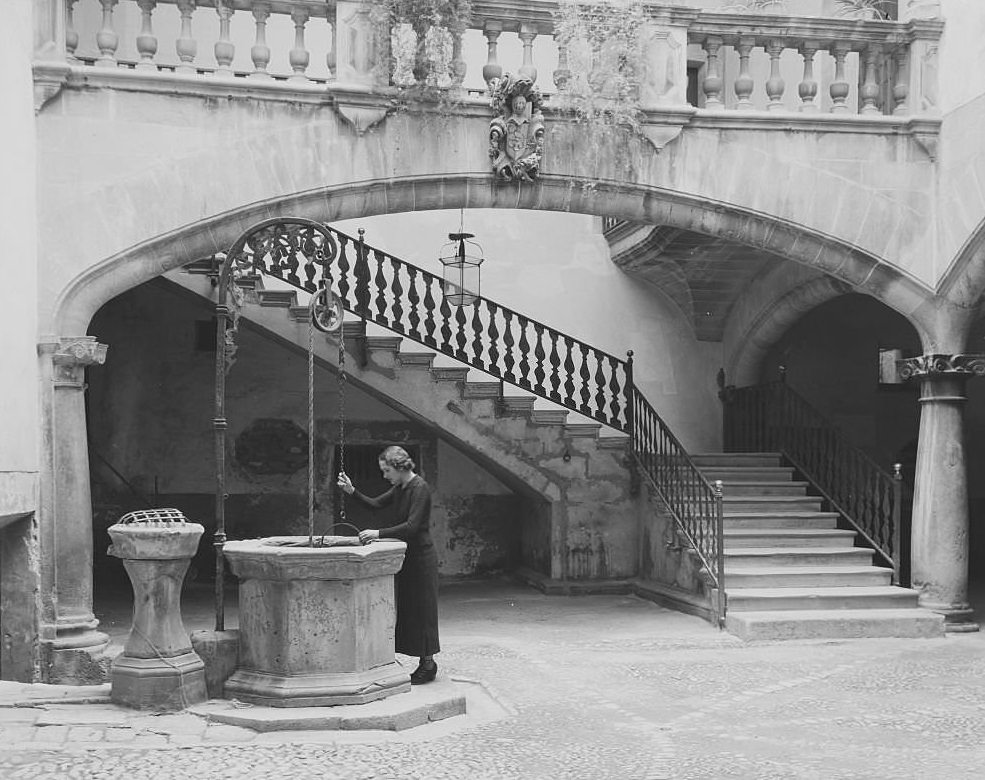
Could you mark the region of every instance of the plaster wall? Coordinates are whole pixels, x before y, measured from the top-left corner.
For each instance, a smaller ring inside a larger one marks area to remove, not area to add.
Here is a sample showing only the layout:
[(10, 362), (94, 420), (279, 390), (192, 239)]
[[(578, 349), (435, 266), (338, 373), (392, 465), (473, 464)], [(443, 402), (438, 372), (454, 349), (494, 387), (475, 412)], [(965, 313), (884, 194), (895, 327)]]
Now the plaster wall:
[(3, 143), (0, 147), (0, 221), (4, 236), (4, 282), (0, 287), (0, 330), (3, 334), (4, 358), (0, 367), (0, 397), (4, 405), (0, 423), (0, 516), (35, 510), (38, 462), (38, 361), (36, 346), (39, 340), (36, 295), (38, 281), (37, 152), (33, 107), (33, 83), (30, 65), (33, 52), (32, 3), (28, 0), (11, 0), (4, 12), (4, 20), (0, 27), (0, 90), (4, 104)]
[[(52, 100), (39, 115), (41, 234), (43, 325), (52, 327), (56, 302), (72, 280), (120, 251), (230, 210), (346, 182), (487, 171), (485, 144), (489, 109), (476, 106), (477, 116), (423, 120), (407, 112), (397, 113), (359, 138), (327, 105), (69, 89)], [(730, 207), (767, 213), (858, 246), (928, 283), (933, 282), (933, 167), (923, 150), (908, 138), (879, 134), (688, 127), (659, 154), (643, 142), (616, 138), (591, 148), (570, 126), (549, 123), (544, 172), (572, 177), (572, 200), (541, 204), (547, 210), (576, 209), (672, 224), (682, 216), (661, 193), (683, 193)], [(644, 215), (623, 213), (603, 198), (593, 199), (580, 182), (596, 179), (638, 182), (653, 189)], [(380, 213), (387, 205), (367, 197), (319, 214), (325, 219)], [(225, 248), (241, 227), (231, 222), (215, 234), (216, 248)], [(148, 277), (144, 267), (117, 274), (116, 283), (129, 286)], [(710, 215), (701, 224), (711, 234), (719, 225)], [(467, 192), (449, 199), (470, 207)], [(426, 210), (440, 204), (421, 202), (413, 210)], [(180, 240), (171, 251), (181, 253)]]
[[(211, 317), (210, 307), (160, 282), (136, 288), (106, 305), (93, 321), (93, 333), (109, 347), (106, 365), (89, 368), (89, 420), (94, 491), (97, 578), (101, 567), (116, 567), (100, 555), (106, 546), (103, 531), (125, 511), (145, 505), (133, 492), (143, 494), (153, 506), (176, 506), (211, 530), (214, 504), (213, 405), (214, 353), (195, 350), (195, 324)], [(304, 354), (274, 342), (257, 331), (241, 325), (236, 363), (227, 377), (228, 446), (227, 451), (227, 531), (232, 539), (282, 533), (307, 534), (307, 362)], [(465, 576), (512, 567), (518, 554), (520, 513), (518, 498), (503, 484), (462, 453), (453, 452), (428, 429), (348, 383), (345, 389), (346, 442), (372, 447), (374, 454), (395, 440), (420, 447), (422, 472), (434, 490), (433, 527), (443, 576)], [(338, 440), (339, 387), (335, 373), (320, 367), (316, 369), (316, 532), (329, 531), (337, 496), (332, 484)], [(381, 517), (359, 514), (349, 501), (350, 519), (365, 528), (389, 524)], [(196, 563), (201, 571), (211, 571), (211, 539), (205, 534)]]

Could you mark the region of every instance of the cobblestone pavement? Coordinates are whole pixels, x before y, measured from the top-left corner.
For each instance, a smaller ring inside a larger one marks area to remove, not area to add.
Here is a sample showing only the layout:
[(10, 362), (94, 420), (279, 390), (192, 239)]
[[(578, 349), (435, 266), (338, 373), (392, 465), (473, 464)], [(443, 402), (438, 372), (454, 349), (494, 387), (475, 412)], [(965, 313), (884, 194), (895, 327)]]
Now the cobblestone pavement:
[[(481, 680), (500, 706), (404, 732), (256, 732), (206, 721), (187, 713), (156, 715), (134, 713), (105, 702), (108, 688), (80, 689), (0, 683), (0, 778), (7, 780), (60, 778), (310, 778), (479, 779), (488, 778), (655, 780), (659, 778), (691, 778), (946, 779), (981, 778), (985, 772), (985, 634), (950, 635), (944, 639), (745, 643), (702, 622), (629, 596), (551, 597), (508, 583), (469, 583), (443, 589), (441, 675)], [(83, 694), (87, 703), (66, 703)]]

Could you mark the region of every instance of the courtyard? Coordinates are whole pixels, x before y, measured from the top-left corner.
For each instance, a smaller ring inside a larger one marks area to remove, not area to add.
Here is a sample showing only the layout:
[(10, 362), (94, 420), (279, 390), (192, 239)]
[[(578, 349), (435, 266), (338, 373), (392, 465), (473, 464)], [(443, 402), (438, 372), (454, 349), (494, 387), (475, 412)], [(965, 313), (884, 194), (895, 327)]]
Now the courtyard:
[[(452, 582), (441, 589), (442, 646), (438, 684), (465, 692), (469, 713), (404, 731), (257, 731), (216, 722), (188, 713), (159, 715), (129, 711), (109, 703), (107, 685), (88, 688), (0, 682), (0, 776), (11, 779), (68, 778), (394, 778), (526, 778), (533, 779), (782, 778), (949, 778), (980, 778), (985, 755), (985, 634), (975, 633), (920, 640), (887, 639), (746, 643), (698, 619), (631, 596), (548, 596), (506, 580)], [(129, 629), (129, 593), (96, 607), (102, 626), (119, 643)], [(195, 585), (184, 598), (185, 625), (190, 630), (211, 625), (211, 601), (207, 586)], [(979, 622), (985, 617), (985, 590), (980, 585), (972, 594)], [(236, 625), (233, 605), (228, 624)]]

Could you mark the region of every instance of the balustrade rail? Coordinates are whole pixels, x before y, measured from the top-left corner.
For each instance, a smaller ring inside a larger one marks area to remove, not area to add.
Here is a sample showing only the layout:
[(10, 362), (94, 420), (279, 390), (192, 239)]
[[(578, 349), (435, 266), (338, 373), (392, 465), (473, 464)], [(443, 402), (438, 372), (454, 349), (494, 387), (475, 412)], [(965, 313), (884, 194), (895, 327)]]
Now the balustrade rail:
[[(934, 52), (944, 24), (935, 20), (894, 21), (731, 13), (647, 3), (647, 17), (655, 32), (647, 38), (644, 54), (657, 81), (639, 86), (642, 110), (697, 109), (710, 112), (774, 111), (869, 116), (934, 114)], [(285, 82), (284, 86), (354, 84), (368, 91), (394, 82), (380, 63), (388, 62), (366, 3), (304, 0), (64, 0), (66, 11), (64, 46), (69, 62), (102, 68), (171, 73), (244, 83), (266, 80)], [(481, 92), (506, 69), (536, 80), (547, 62), (553, 84), (539, 84), (543, 93), (555, 93), (560, 107), (573, 82), (568, 50), (578, 43), (555, 38), (557, 1), (529, 0), (521, 4), (499, 0), (479, 0), (473, 4), (470, 26), (463, 34), (453, 33), (453, 51), (435, 80), (461, 95), (470, 90)], [(500, 63), (501, 51), (510, 61)]]
[(346, 310), (484, 372), (621, 431), (628, 432), (628, 405), (631, 377), (627, 362), (483, 296), (470, 306), (451, 306), (443, 293), (443, 278), (329, 227), (278, 218), (251, 231), (231, 261), (234, 277), (262, 273), (313, 294), (324, 277)]
[(631, 398), (631, 434), (635, 458), (642, 474), (660, 495), (674, 518), (677, 529), (698, 556), (716, 592), (716, 608), (719, 624), (723, 625), (726, 612), (722, 492), (720, 482), (713, 486), (705, 477), (678, 440), (642, 394), (634, 386)]
[(802, 397), (781, 381), (741, 388), (728, 388), (723, 392), (725, 450), (733, 452), (779, 452), (813, 483), (835, 510), (842, 515), (893, 570), (895, 582), (899, 583), (901, 555), (900, 531), (903, 499), (902, 483), (899, 474), (890, 474), (863, 452), (848, 442), (841, 433)]

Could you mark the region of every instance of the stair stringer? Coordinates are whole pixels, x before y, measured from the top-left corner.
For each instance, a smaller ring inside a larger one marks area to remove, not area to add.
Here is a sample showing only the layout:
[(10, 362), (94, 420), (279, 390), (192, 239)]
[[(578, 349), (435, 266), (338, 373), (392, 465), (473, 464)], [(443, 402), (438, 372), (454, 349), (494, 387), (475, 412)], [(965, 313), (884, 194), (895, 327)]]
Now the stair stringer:
[[(461, 449), (525, 499), (530, 508), (523, 523), (543, 525), (549, 542), (549, 557), (530, 578), (547, 588), (558, 582), (627, 579), (637, 575), (640, 498), (631, 488), (626, 447), (612, 447), (597, 438), (597, 425), (565, 425), (562, 414), (529, 412), (503, 415), (498, 397), (468, 397), (466, 382), (452, 380), (455, 371), (404, 366), (392, 339), (376, 341), (366, 337), (361, 349), (353, 339), (346, 339), (346, 373), (349, 381), (373, 397), (430, 428), (455, 447)], [(263, 306), (249, 296), (240, 310), (240, 323), (288, 349), (307, 354), (308, 325), (290, 316), (288, 303)], [(176, 270), (164, 275), (167, 282), (214, 304), (215, 291), (206, 277)], [(316, 362), (332, 371), (338, 372), (338, 343), (317, 332), (313, 345)]]

